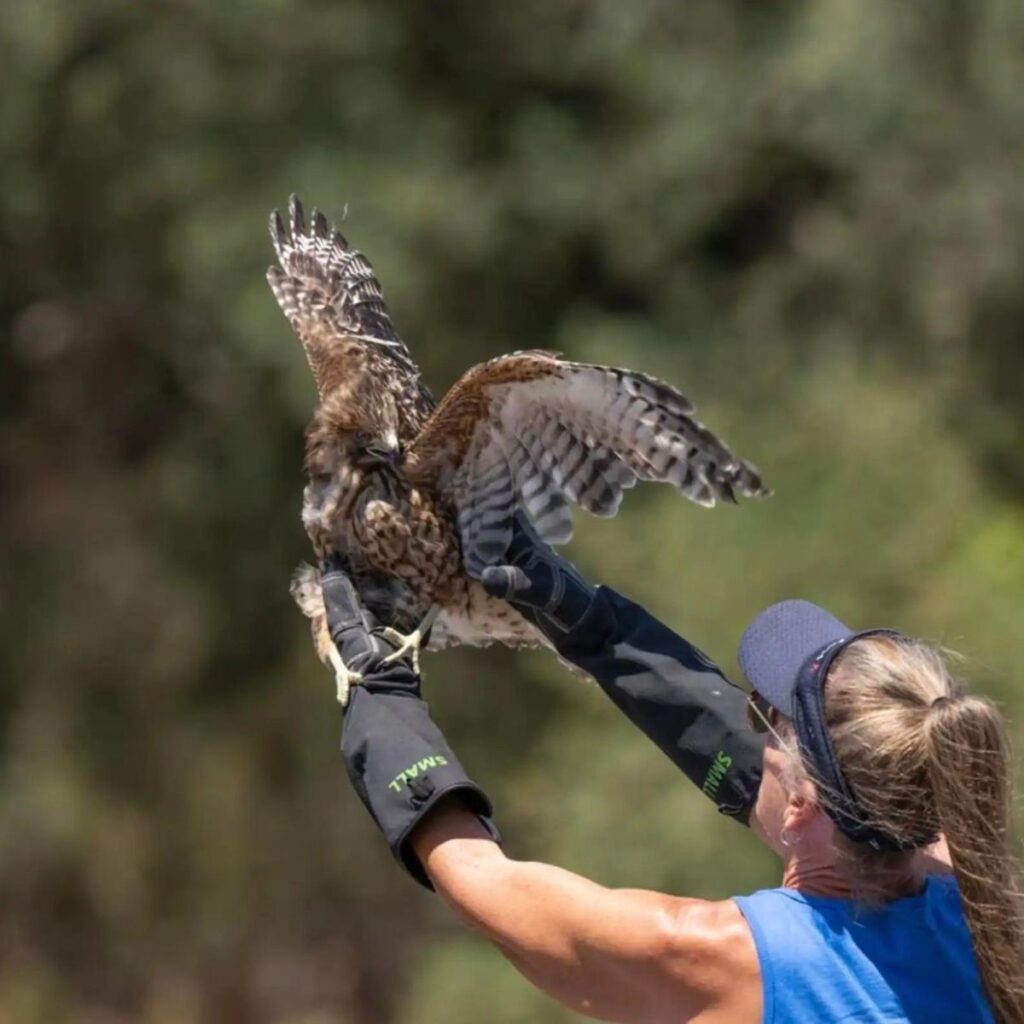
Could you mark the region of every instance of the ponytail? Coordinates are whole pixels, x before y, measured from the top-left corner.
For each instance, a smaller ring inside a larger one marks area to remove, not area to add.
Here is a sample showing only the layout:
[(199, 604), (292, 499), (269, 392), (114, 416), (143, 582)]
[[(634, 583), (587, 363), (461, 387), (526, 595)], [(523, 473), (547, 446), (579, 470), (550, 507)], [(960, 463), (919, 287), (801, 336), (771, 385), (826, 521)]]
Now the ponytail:
[[(880, 636), (855, 640), (833, 663), (825, 688), (826, 720), (839, 764), (855, 796), (876, 827), (909, 844), (922, 835), (941, 833), (947, 842), (984, 989), (997, 1024), (1024, 1023), (1024, 897), (1011, 835), (1012, 773), (1006, 723), (991, 701), (959, 692), (940, 653), (927, 645), (904, 637)], [(839, 836), (836, 847), (851, 860), (851, 879), (868, 893), (907, 872), (913, 853), (880, 853)], [(829, 801), (829, 793), (819, 791), (819, 799)]]
[(948, 845), (983, 984), (996, 1020), (1005, 1024), (1024, 1021), (1024, 900), (1011, 848), (1011, 784), (1009, 744), (1003, 719), (991, 702), (975, 696), (941, 696), (929, 707), (923, 724), (928, 753), (928, 772), (939, 825)]

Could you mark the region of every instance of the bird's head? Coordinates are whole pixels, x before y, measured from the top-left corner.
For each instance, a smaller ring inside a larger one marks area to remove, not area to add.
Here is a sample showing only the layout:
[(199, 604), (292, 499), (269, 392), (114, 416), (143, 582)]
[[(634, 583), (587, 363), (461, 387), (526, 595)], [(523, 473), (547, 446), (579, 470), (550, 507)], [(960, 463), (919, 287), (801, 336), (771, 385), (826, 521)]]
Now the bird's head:
[(340, 453), (346, 461), (364, 469), (395, 466), (402, 455), (399, 431), (400, 419), (399, 410), (393, 397), (386, 389), (380, 388), (369, 374), (355, 376), (334, 390), (321, 404), (320, 421), (330, 428)]

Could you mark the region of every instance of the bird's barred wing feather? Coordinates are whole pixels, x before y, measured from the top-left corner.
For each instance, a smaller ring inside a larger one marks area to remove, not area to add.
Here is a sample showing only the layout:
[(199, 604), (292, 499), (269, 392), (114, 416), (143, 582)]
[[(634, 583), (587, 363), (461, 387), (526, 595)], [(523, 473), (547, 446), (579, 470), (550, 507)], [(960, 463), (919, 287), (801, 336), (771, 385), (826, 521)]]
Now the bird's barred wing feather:
[(514, 510), (523, 507), (546, 542), (563, 543), (570, 539), (572, 524), (567, 500), (600, 517), (616, 514), (624, 492), (639, 480), (667, 482), (701, 505), (768, 494), (755, 467), (734, 457), (724, 443), (694, 418), (691, 403), (670, 385), (643, 374), (596, 365), (563, 361), (551, 353), (532, 351), (512, 354), (471, 368), (449, 391), (406, 453), (406, 472), (412, 481), (436, 487), (453, 500), (457, 511), (465, 566), (472, 577), (501, 559), (508, 547)]
[(322, 396), (364, 364), (368, 348), (387, 355), (399, 368), (416, 377), (419, 371), (391, 322), (378, 281), (368, 260), (358, 251), (350, 247), (346, 239), (314, 207), (307, 222), (300, 199), (294, 195), (290, 198), (287, 223), (276, 209), (270, 216), (269, 230), (280, 266), (269, 267), (266, 277), (281, 308), (301, 340)]

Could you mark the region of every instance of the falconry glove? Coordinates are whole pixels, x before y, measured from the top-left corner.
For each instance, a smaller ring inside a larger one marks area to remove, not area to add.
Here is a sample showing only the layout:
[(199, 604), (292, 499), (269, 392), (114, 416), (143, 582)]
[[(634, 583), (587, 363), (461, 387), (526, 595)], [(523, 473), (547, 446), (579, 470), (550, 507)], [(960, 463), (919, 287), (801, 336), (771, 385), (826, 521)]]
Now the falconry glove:
[(491, 820), (492, 806), (486, 794), (470, 779), (430, 715), (428, 705), (421, 697), (420, 678), (408, 658), (387, 660), (397, 649), (385, 629), (364, 606), (337, 555), (325, 563), (321, 582), (330, 633), (346, 665), (361, 675), (361, 683), (353, 687), (345, 710), (341, 750), (345, 765), (357, 794), (384, 835), (396, 859), (419, 883), (433, 888), (409, 841), (412, 831), (442, 797), (453, 794), (480, 820), (496, 841), (499, 835)]
[(625, 715), (661, 749), (686, 776), (726, 814), (746, 824), (760, 785), (764, 739), (747, 726), (747, 693), (731, 682), (703, 653), (637, 605), (607, 587), (590, 588), (571, 565), (546, 546), (517, 514), (507, 565), (487, 568), (480, 579), (488, 593), (506, 600), (543, 630), (561, 657), (592, 677)]
[(506, 564), (486, 568), (481, 575), (481, 583), (490, 595), (507, 601), (542, 632), (556, 647), (583, 618), (594, 597), (595, 589), (586, 582), (571, 563), (557, 555), (553, 549), (543, 542), (523, 514), (517, 511), (514, 516), (512, 538), (506, 553)]

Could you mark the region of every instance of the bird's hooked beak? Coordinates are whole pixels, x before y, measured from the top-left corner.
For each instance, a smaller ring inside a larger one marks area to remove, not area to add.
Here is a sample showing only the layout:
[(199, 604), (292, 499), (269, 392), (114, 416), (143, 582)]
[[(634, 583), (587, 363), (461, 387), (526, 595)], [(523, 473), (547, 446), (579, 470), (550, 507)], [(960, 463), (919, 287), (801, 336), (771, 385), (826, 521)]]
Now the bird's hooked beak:
[(374, 439), (365, 447), (365, 455), (368, 463), (377, 465), (396, 466), (401, 453), (400, 445), (396, 432), (389, 431), (382, 436)]

